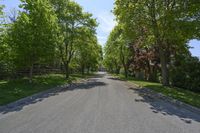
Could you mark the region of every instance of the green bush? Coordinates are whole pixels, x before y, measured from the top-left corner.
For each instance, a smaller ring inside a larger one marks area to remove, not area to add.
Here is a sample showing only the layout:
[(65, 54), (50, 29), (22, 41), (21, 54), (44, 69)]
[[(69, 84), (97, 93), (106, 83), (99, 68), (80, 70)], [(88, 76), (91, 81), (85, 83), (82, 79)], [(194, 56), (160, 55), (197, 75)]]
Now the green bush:
[(198, 58), (196, 57), (192, 57), (188, 56), (190, 57), (177, 57), (176, 61), (171, 71), (171, 79), (172, 85), (178, 87), (191, 90), (196, 92), (200, 92), (200, 62)]

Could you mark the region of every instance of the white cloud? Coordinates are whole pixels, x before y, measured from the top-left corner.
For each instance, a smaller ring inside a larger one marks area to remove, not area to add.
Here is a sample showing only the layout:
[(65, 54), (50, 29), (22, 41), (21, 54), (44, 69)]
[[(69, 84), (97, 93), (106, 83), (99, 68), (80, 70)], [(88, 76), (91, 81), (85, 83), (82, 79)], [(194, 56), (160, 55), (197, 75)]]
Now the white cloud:
[(98, 43), (102, 45), (100, 46), (103, 46), (104, 48), (106, 41), (102, 40), (98, 40)]
[(101, 45), (104, 45), (105, 44), (110, 33), (117, 23), (114, 19), (115, 19), (114, 15), (110, 12), (101, 12), (97, 14), (97, 19), (99, 24), (98, 31), (98, 40)]
[(104, 36), (97, 36), (98, 39), (105, 40), (108, 38)]
[(107, 35), (103, 36), (97, 36), (98, 40), (101, 45), (104, 45), (106, 43), (107, 39)]
[(117, 24), (115, 20), (113, 19), (115, 18), (113, 14), (110, 12), (101, 12), (98, 16), (98, 20), (100, 24), (99, 27), (102, 32), (106, 33), (110, 33), (114, 26)]

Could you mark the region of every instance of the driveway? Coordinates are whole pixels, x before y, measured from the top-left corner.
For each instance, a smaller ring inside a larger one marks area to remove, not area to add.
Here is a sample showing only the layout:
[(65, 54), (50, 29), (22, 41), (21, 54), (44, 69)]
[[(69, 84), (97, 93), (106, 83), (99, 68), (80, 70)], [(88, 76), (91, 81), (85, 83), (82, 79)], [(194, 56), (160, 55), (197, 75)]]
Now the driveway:
[(0, 111), (0, 133), (200, 133), (200, 115), (194, 113), (161, 100), (147, 97), (138, 89), (126, 82), (114, 79), (106, 75), (101, 74), (98, 77), (90, 79), (88, 82), (79, 84), (75, 87), (71, 87), (70, 89), (65, 89), (61, 91), (57, 91), (46, 94), (34, 100), (14, 108)]

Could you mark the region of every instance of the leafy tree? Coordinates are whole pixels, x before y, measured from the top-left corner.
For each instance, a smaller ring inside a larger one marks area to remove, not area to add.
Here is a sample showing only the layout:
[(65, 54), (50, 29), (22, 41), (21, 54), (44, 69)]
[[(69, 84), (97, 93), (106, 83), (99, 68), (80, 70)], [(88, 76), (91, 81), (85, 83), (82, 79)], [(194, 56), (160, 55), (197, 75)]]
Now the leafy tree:
[(1, 58), (0, 59), (2, 59), (3, 54), (2, 54), (4, 50), (3, 49), (4, 45), (3, 41), (3, 37), (5, 29), (5, 27), (4, 23), (5, 25), (4, 20), (4, 14), (3, 10), (4, 6), (2, 5), (0, 5), (0, 56)]
[(101, 46), (97, 43), (96, 30), (97, 23), (90, 13), (84, 12), (81, 6), (75, 2), (70, 0), (37, 0), (33, 1), (29, 0), (21, 0), (22, 4), (20, 5), (21, 11), (12, 10), (8, 17), (7, 21), (3, 21), (3, 11), (2, 13), (3, 5), (0, 9), (1, 24), (0, 28), (1, 28), (0, 42), (1, 40), (0, 51), (0, 74), (6, 74), (13, 73), (13, 75), (18, 77), (18, 73), (19, 74), (23, 73), (22, 76), (29, 75), (29, 81), (32, 82), (32, 78), (33, 74), (42, 73), (43, 69), (50, 68), (57, 70), (57, 68), (61, 68), (61, 70), (65, 69), (66, 78), (68, 78), (71, 70), (76, 70), (80, 71), (82, 70), (83, 74), (87, 68), (88, 72), (99, 69), (98, 68), (102, 58), (102, 50)]
[(138, 41), (134, 42), (131, 46), (133, 47), (131, 48), (132, 58), (130, 60), (130, 68), (133, 73), (134, 76), (139, 79), (153, 81), (158, 81), (158, 77), (157, 76), (159, 68), (159, 65), (160, 61), (158, 55), (158, 51), (157, 49), (153, 47), (149, 47), (149, 48), (141, 46), (142, 45), (140, 41), (136, 40)]
[(4, 63), (5, 59), (4, 61), (5, 53), (4, 52), (7, 46), (6, 46), (4, 41), (5, 33), (5, 27), (4, 23), (5, 25), (4, 20), (4, 12), (3, 11), (4, 5), (0, 5), (0, 75), (3, 75), (4, 71), (4, 66), (3, 66), (5, 62)]
[[(116, 26), (110, 34), (110, 35), (106, 44), (105, 51), (105, 63), (108, 68), (112, 70), (113, 69), (108, 67), (112, 67), (114, 64), (116, 74), (117, 72), (118, 74), (121, 67), (121, 66), (123, 67), (125, 76), (128, 77), (128, 63), (130, 55), (129, 45), (129, 41), (127, 40), (123, 34), (123, 30), (121, 26), (119, 25), (117, 26)], [(111, 65), (112, 63), (113, 65)]]
[(24, 9), (20, 14), (16, 21), (12, 24), (10, 36), (11, 37), (10, 41), (13, 51), (15, 54), (15, 62), (19, 68), (29, 68), (29, 74), (30, 82), (32, 82), (32, 80), (34, 65), (40, 63), (45, 63), (51, 60), (54, 55), (55, 55), (55, 51), (57, 40), (57, 31), (58, 27), (57, 22), (57, 18), (51, 5), (48, 0), (37, 0), (33, 1), (27, 0), (21, 0), (22, 4), (20, 7)]
[(175, 58), (175, 60), (173, 64), (170, 69), (171, 77), (171, 79), (172, 85), (178, 87), (186, 89), (197, 92), (200, 92), (200, 76), (199, 78), (200, 70), (200, 62), (198, 58), (196, 57), (192, 57), (188, 50), (188, 52), (176, 55)]
[(158, 0), (139, 0), (141, 1), (133, 0), (134, 1), (126, 0), (116, 0), (114, 12), (117, 17), (118, 22), (124, 27), (125, 33), (128, 37), (134, 41), (141, 37), (143, 38), (143, 45), (148, 46), (152, 45), (158, 49), (161, 66), (162, 80), (163, 85), (169, 85), (169, 75), (168, 70), (170, 63), (172, 52), (176, 51), (181, 49), (188, 40), (196, 37), (199, 31), (199, 3), (195, 1), (169, 0), (162, 1)]
[(100, 52), (101, 48), (97, 43), (97, 39), (96, 42), (92, 41), (84, 43), (86, 44), (82, 43), (85, 45), (80, 45), (78, 52), (77, 58), (77, 62), (79, 62), (79, 67), (80, 65), (81, 69), (82, 74), (84, 74), (86, 69), (87, 69), (87, 73), (88, 73), (92, 70), (97, 70), (98, 68), (100, 56)]
[(59, 20), (60, 29), (61, 29), (60, 35), (63, 39), (60, 44), (60, 57), (61, 55), (63, 65), (64, 65), (66, 77), (67, 79), (69, 76), (69, 68), (71, 61), (73, 58), (76, 51), (77, 46), (75, 45), (79, 45), (81, 44), (77, 43), (80, 37), (85, 34), (82, 31), (83, 27), (86, 27), (91, 30), (95, 31), (95, 27), (97, 26), (96, 20), (92, 18), (92, 15), (88, 13), (83, 12), (82, 8), (75, 2), (74, 1), (66, 0), (60, 0), (56, 1), (52, 0), (51, 1), (54, 6), (54, 8)]
[(4, 5), (1, 5), (0, 8), (0, 72), (1, 78), (0, 76), (1, 80), (3, 78), (8, 78), (9, 75), (10, 77), (11, 71), (13, 68), (12, 56), (12, 52), (10, 47), (8, 43), (8, 29), (10, 26), (10, 25), (6, 23), (6, 17), (3, 11)]

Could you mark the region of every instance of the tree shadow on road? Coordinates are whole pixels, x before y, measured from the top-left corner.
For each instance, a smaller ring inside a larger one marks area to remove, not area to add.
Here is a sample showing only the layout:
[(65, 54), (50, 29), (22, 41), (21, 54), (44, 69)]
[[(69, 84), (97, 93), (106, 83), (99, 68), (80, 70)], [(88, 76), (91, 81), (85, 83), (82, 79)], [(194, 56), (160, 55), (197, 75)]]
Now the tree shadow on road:
[(119, 81), (127, 81), (124, 79), (117, 78), (111, 77), (106, 78), (109, 79)]
[(92, 89), (99, 86), (106, 86), (107, 84), (103, 82), (99, 82), (98, 80), (94, 78), (95, 79), (90, 79), (86, 82), (78, 83), (74, 83), (70, 85), (66, 85), (61, 87), (59, 87), (56, 89), (47, 90), (47, 91), (31, 96), (18, 101), (4, 106), (0, 108), (0, 114), (6, 114), (12, 112), (16, 112), (20, 111), (26, 106), (37, 103), (43, 101), (43, 100), (53, 96), (59, 95), (61, 93), (68, 91), (73, 91), (87, 89)]
[(155, 97), (150, 94), (146, 89), (128, 88), (132, 90), (140, 96), (142, 97), (138, 99), (135, 99), (135, 102), (139, 102), (148, 103), (150, 105), (150, 109), (151, 109), (153, 113), (165, 115), (163, 116), (177, 116), (181, 120), (188, 124), (191, 124), (192, 122), (193, 121), (200, 122), (200, 115), (199, 115), (188, 110), (171, 103)]

